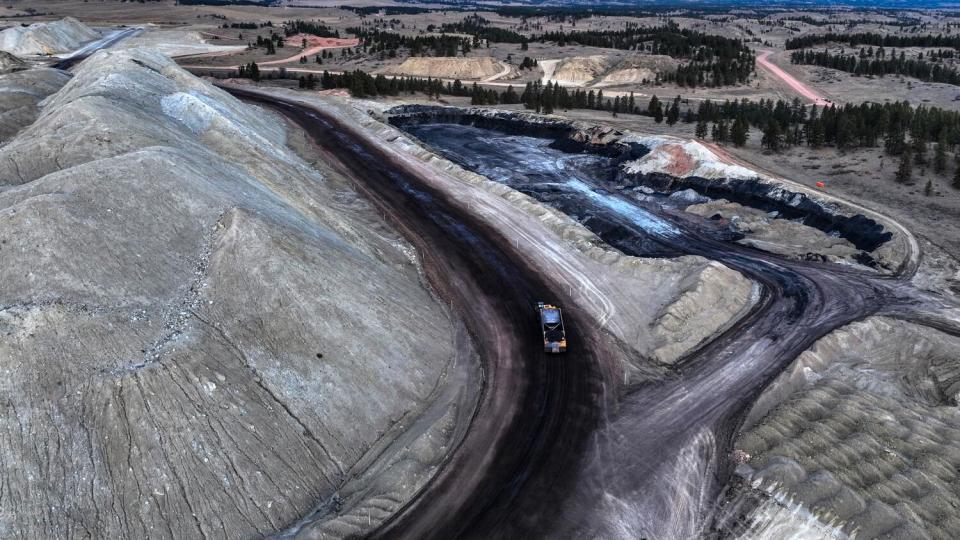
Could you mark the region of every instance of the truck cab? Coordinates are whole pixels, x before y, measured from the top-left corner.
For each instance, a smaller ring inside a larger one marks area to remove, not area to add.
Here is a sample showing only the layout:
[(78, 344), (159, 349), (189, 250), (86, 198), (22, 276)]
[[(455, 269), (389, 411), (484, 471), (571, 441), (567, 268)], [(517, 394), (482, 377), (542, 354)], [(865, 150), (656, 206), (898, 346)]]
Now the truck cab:
[(567, 348), (567, 345), (561, 309), (557, 306), (538, 301), (537, 307), (543, 339), (544, 352), (555, 354), (565, 352)]

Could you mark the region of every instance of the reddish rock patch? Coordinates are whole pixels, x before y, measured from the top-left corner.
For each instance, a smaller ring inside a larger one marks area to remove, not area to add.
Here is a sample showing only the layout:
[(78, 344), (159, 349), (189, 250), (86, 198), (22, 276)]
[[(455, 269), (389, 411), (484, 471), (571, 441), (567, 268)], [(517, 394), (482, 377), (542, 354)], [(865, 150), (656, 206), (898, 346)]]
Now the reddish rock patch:
[(691, 173), (694, 169), (696, 164), (692, 156), (679, 144), (665, 144), (656, 149), (668, 155), (668, 163), (664, 169), (668, 173), (675, 176), (682, 176)]

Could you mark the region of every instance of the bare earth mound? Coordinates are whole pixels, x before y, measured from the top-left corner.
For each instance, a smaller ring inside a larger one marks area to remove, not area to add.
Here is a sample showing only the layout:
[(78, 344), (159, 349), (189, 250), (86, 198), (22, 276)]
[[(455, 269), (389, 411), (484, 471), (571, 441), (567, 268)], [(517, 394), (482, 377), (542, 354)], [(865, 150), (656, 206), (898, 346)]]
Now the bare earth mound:
[(757, 403), (737, 447), (751, 457), (739, 471), (767, 492), (794, 500), (821, 517), (821, 521), (837, 520), (848, 534), (856, 531), (857, 538), (956, 538), (960, 530), (960, 482), (960, 417), (956, 411), (960, 392), (960, 339), (923, 326), (877, 317), (849, 325), (822, 338), (768, 389)]
[(505, 67), (498, 61), (489, 57), (467, 58), (439, 57), (432, 58), (428, 57), (410, 57), (399, 65), (386, 68), (383, 73), (387, 74), (467, 80), (489, 78), (503, 71)]
[(633, 55), (622, 60), (610, 69), (595, 86), (611, 86), (623, 84), (639, 84), (656, 80), (656, 75), (675, 70), (678, 62), (669, 56), (661, 55)]
[(0, 49), (20, 56), (33, 55), (48, 55), (71, 51), (77, 49), (83, 44), (99, 38), (100, 34), (72, 17), (68, 17), (58, 21), (35, 23), (27, 27), (17, 26), (9, 28), (0, 32)]
[(11, 72), (25, 69), (29, 66), (25, 62), (18, 58), (16, 56), (5, 51), (0, 51), (0, 74), (10, 73)]
[[(423, 285), (409, 245), (387, 228), (356, 193), (334, 184), (287, 148), (284, 123), (197, 79), (154, 51), (101, 51), (84, 62), (72, 80), (45, 101), (38, 119), (0, 149), (0, 350), (4, 379), (0, 394), (0, 457), (7, 465), (0, 505), (0, 532), (23, 537), (261, 537), (290, 524), (337, 494), (358, 492), (387, 504), (401, 504), (437, 459), (456, 407), (446, 407), (393, 451), (387, 446), (424, 410), (455, 366), (472, 365), (469, 341)], [(382, 483), (371, 471), (392, 467)]]
[(7, 141), (23, 128), (33, 123), (39, 112), (38, 103), (51, 94), (57, 91), (70, 80), (70, 76), (63, 71), (46, 68), (23, 70), (0, 75), (0, 143)]
[(611, 61), (608, 57), (601, 55), (595, 55), (584, 57), (573, 57), (564, 59), (559, 62), (553, 72), (551, 79), (562, 84), (579, 85), (585, 84), (593, 80), (610, 68)]

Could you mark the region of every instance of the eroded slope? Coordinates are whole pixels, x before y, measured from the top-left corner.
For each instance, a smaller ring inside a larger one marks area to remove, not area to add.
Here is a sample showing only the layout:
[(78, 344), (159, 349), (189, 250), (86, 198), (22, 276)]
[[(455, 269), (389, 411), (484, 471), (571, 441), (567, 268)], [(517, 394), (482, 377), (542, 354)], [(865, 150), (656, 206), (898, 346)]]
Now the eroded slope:
[(67, 17), (58, 21), (34, 23), (28, 26), (14, 26), (0, 32), (0, 49), (16, 55), (48, 55), (66, 52), (73, 50), (88, 42), (100, 37), (99, 33), (72, 17)]
[[(413, 418), (427, 405), (450, 363), (472, 365), (458, 327), (424, 287), (408, 246), (384, 226), (354, 193), (337, 188), (286, 148), (284, 124), (191, 76), (163, 56), (140, 50), (99, 53), (87, 60), (66, 86), (46, 101), (38, 119), (0, 150), (0, 347), (5, 383), (0, 392), (5, 411), (0, 427), (0, 458), (11, 464), (0, 497), (0, 531), (31, 537), (260, 536), (290, 524), (343, 488), (358, 490), (353, 482), (369, 465), (368, 450), (380, 452), (402, 418)], [(445, 442), (444, 435), (422, 425), (424, 437), (403, 462), (408, 471), (430, 466), (430, 449)], [(399, 503), (415, 486), (410, 473), (364, 493)]]
[(824, 522), (833, 521), (858, 538), (955, 538), (960, 528), (956, 510), (960, 504), (957, 477), (960, 460), (960, 416), (956, 405), (960, 394), (960, 338), (907, 322), (877, 317), (849, 325), (826, 336), (804, 354), (760, 398), (737, 445), (749, 457), (739, 472), (764, 490), (793, 500), (814, 512)]

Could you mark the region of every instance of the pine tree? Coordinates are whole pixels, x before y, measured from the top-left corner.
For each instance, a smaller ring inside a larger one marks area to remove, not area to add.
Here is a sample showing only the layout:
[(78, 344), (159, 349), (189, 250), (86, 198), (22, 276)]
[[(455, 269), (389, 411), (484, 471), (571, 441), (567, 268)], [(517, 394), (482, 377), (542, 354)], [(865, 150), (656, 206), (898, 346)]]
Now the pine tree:
[(763, 134), (761, 142), (762, 146), (774, 152), (778, 152), (781, 148), (783, 143), (783, 137), (781, 128), (778, 122), (772, 119), (770, 119), (763, 131)]
[(923, 139), (919, 137), (914, 137), (912, 141), (912, 152), (914, 155), (914, 162), (919, 165), (923, 165), (927, 163), (926, 155), (927, 145)]
[(749, 137), (749, 126), (743, 117), (737, 117), (731, 128), (731, 140), (734, 145), (738, 147), (743, 147), (746, 143)]
[(853, 131), (854, 127), (851, 123), (850, 119), (844, 116), (837, 120), (837, 125), (835, 137), (835, 142), (838, 148), (843, 149), (847, 149), (852, 145), (854, 136)]
[(960, 189), (960, 167), (958, 167), (954, 175), (952, 186), (956, 189)]
[(938, 173), (943, 173), (946, 169), (946, 149), (947, 143), (945, 135), (941, 135), (936, 144), (933, 164), (934, 170)]
[(668, 125), (672, 126), (676, 124), (680, 116), (680, 112), (679, 107), (676, 101), (669, 107), (666, 118)]
[(658, 102), (653, 112), (654, 119), (657, 124), (662, 123), (664, 119), (664, 116), (662, 108)]
[(929, 197), (933, 195), (933, 187), (932, 180), (928, 180), (925, 186), (924, 191), (925, 196)]
[(904, 184), (909, 182), (912, 177), (912, 160), (911, 151), (908, 147), (901, 155), (901, 159), (895, 178), (898, 183)]
[(906, 149), (905, 134), (902, 128), (898, 125), (894, 125), (889, 127), (884, 139), (884, 146), (885, 152), (889, 155), (900, 155)]
[(661, 104), (659, 100), (656, 95), (653, 95), (648, 103), (648, 107), (647, 111), (650, 116), (655, 116), (657, 110), (661, 108)]
[(708, 132), (708, 127), (707, 123), (704, 119), (700, 119), (697, 123), (695, 130), (695, 136), (700, 139), (706, 139)]
[(507, 104), (514, 104), (519, 102), (519, 99), (511, 84), (505, 92), (502, 97), (502, 103)]

